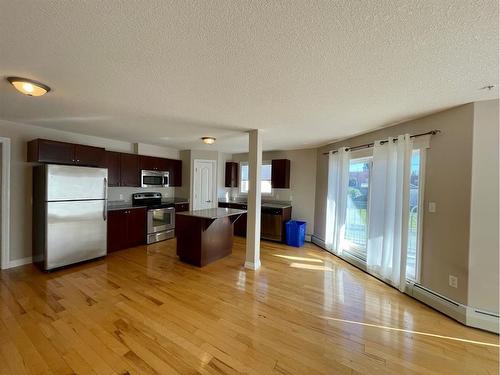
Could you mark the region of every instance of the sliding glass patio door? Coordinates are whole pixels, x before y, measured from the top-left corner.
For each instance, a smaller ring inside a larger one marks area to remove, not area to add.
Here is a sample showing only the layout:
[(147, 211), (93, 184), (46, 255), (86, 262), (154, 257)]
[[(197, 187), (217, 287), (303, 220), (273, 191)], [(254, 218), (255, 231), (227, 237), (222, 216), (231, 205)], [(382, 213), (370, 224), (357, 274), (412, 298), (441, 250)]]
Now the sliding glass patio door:
[[(366, 264), (367, 256), (367, 243), (369, 223), (369, 200), (378, 198), (372, 197), (370, 187), (372, 167), (372, 156), (366, 156), (366, 151), (363, 157), (358, 157), (354, 154), (349, 161), (349, 173), (348, 190), (346, 206), (345, 228), (343, 246), (343, 252), (350, 256), (355, 257), (357, 261)], [(420, 277), (420, 257), (422, 216), (423, 192), (423, 185), (425, 153), (425, 149), (414, 149), (411, 156), (410, 177), (409, 212), (406, 275), (407, 279), (418, 282)]]

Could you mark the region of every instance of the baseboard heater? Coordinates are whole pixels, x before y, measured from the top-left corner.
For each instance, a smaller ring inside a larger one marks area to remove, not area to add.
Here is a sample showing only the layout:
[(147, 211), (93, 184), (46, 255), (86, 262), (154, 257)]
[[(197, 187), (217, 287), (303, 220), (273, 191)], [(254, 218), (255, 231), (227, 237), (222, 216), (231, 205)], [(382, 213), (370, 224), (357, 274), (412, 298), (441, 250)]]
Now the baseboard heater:
[[(465, 325), (496, 333), (500, 333), (500, 318), (499, 314), (481, 310), (456, 302), (419, 284), (407, 281), (405, 293), (425, 304)], [(324, 241), (320, 238), (313, 235), (311, 239), (313, 243), (327, 251)], [(339, 258), (362, 269), (365, 268), (359, 266), (358, 262), (354, 262), (354, 259), (348, 259), (343, 256)]]
[(413, 284), (409, 283), (409, 294), (413, 297), (422, 302), (447, 315), (458, 321), (463, 324), (466, 324), (466, 306), (456, 302), (431, 290), (424, 287), (418, 284)]

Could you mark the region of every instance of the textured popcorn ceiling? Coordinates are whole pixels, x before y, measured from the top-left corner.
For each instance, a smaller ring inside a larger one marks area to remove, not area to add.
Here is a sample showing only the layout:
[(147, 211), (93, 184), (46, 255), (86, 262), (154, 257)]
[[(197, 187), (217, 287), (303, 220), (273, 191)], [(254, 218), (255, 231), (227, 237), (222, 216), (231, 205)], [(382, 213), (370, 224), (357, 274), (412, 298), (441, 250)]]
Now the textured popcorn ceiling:
[[(0, 0), (0, 76), (17, 75), (40, 80), (54, 89), (42, 98), (25, 97), (15, 92), (4, 79), (0, 84), (0, 118), (47, 127), (124, 140), (145, 142), (182, 148), (215, 149), (231, 152), (245, 151), (247, 147), (246, 129), (259, 128), (264, 130), (264, 149), (305, 148), (460, 104), (498, 97), (498, 87), (491, 91), (478, 89), (489, 84), (498, 85), (498, 2), (494, 0), (322, 1), (186, 1), (94, 1)], [(219, 138), (214, 146), (201, 145), (200, 137), (209, 135)]]

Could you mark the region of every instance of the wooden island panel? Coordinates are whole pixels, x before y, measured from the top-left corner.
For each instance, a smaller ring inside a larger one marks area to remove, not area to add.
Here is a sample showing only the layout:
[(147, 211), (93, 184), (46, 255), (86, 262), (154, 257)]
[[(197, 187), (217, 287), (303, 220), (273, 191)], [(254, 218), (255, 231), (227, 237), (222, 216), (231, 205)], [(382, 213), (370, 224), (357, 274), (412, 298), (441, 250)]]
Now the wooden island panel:
[(233, 239), (233, 224), (245, 211), (241, 210), (218, 208), (208, 210), (188, 211), (176, 214), (177, 255), (181, 261), (200, 267), (202, 267), (219, 259), (230, 255), (232, 251)]

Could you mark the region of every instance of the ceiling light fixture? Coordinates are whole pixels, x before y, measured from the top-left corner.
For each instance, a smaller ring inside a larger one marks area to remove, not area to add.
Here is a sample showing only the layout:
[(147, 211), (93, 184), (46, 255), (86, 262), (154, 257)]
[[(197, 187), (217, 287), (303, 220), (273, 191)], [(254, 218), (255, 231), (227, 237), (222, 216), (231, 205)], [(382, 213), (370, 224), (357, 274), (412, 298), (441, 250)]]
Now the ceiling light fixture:
[(216, 139), (217, 138), (211, 137), (202, 137), (201, 140), (206, 144), (210, 145), (215, 143)]
[(31, 96), (41, 96), (45, 94), (51, 90), (48, 86), (42, 83), (29, 79), (18, 77), (7, 77), (7, 80), (20, 92), (26, 95)]

